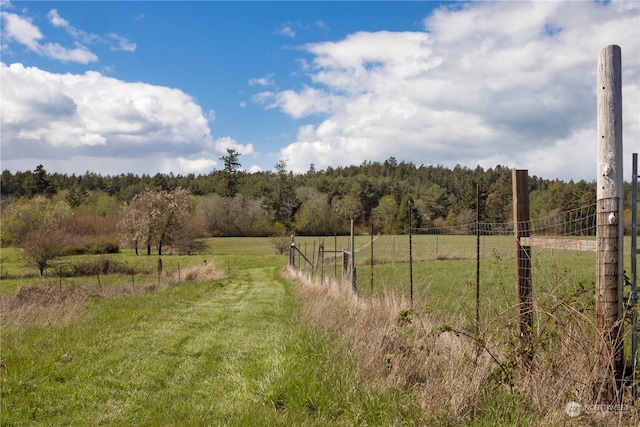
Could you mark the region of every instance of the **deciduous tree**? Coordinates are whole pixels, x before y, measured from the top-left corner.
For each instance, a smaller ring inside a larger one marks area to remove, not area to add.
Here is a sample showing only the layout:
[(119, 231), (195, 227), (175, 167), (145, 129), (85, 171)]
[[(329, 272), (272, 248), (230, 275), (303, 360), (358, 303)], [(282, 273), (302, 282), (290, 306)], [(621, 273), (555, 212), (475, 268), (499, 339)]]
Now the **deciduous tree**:
[(26, 198), (22, 198), (7, 207), (2, 213), (2, 226), (1, 230), (2, 242), (4, 244), (20, 246), (28, 233), (42, 228), (51, 230), (66, 226), (66, 221), (72, 216), (72, 209), (64, 202), (55, 202), (44, 196), (37, 196), (30, 199)]
[(385, 233), (392, 232), (394, 218), (398, 210), (398, 205), (394, 197), (390, 195), (386, 195), (381, 198), (377, 207), (373, 209), (373, 214), (375, 218), (379, 221), (382, 227), (382, 231)]
[(147, 254), (150, 255), (152, 246), (156, 244), (158, 255), (162, 255), (163, 246), (170, 244), (186, 224), (193, 210), (193, 204), (188, 190), (181, 188), (172, 191), (160, 190), (147, 190), (135, 196), (129, 203), (125, 203), (121, 210), (119, 228), (122, 240), (127, 243), (132, 244), (136, 249), (143, 244), (147, 247)]
[(296, 228), (300, 234), (317, 235), (323, 235), (335, 233), (339, 220), (329, 204), (327, 195), (318, 191), (313, 188), (305, 187), (298, 189), (297, 194), (302, 203), (300, 208), (295, 215), (296, 221)]
[(72, 215), (72, 209), (64, 202), (53, 202), (50, 198), (40, 195), (31, 199), (23, 198), (6, 208), (2, 216), (2, 244), (12, 244), (20, 247), (26, 260), (37, 266), (41, 276), (47, 266), (48, 262), (62, 255), (65, 249), (68, 238), (67, 224)]
[(44, 271), (47, 267), (49, 262), (63, 255), (64, 253), (68, 238), (66, 231), (60, 228), (50, 228), (40, 227), (28, 233), (21, 244), (23, 255), (27, 261), (37, 266), (40, 276), (43, 276)]

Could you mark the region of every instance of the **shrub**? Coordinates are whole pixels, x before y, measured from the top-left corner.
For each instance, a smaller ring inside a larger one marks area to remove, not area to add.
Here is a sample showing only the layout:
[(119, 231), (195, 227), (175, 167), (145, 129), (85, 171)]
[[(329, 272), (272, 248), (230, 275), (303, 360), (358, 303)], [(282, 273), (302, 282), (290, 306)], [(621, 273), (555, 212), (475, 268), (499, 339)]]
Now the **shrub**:
[(122, 262), (114, 260), (108, 257), (104, 256), (74, 265), (71, 270), (67, 272), (67, 275), (72, 276), (93, 276), (97, 274), (105, 275), (108, 274), (124, 274), (128, 275), (135, 274), (136, 272), (135, 268), (129, 266)]
[(98, 254), (104, 254), (119, 253), (120, 249), (117, 237), (115, 236), (96, 236), (98, 237), (80, 236), (76, 236), (71, 237), (70, 242), (64, 251), (66, 255)]

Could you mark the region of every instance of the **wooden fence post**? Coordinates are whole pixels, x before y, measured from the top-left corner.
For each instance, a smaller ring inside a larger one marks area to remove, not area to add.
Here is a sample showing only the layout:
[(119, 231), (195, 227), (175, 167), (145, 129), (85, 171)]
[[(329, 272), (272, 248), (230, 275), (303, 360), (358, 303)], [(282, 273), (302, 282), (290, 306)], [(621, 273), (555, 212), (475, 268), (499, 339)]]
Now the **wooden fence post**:
[(512, 172), (514, 229), (516, 257), (516, 286), (517, 320), (518, 333), (523, 354), (523, 362), (527, 367), (533, 354), (529, 348), (533, 323), (531, 259), (531, 247), (523, 245), (521, 238), (530, 237), (529, 220), (529, 179), (527, 170), (514, 170)]
[(295, 247), (296, 249), (295, 242), (295, 235), (292, 235), (291, 238), (289, 254), (289, 266), (293, 268), (295, 267)]
[(480, 339), (480, 265), (481, 267), (480, 258), (480, 200), (480, 184), (476, 184), (476, 278), (475, 289), (476, 293), (475, 298), (475, 330), (476, 338)]
[(355, 246), (354, 223), (354, 219), (351, 219), (351, 225), (350, 244), (351, 248), (350, 259), (350, 278), (353, 294), (357, 294), (356, 274), (355, 253)]
[(594, 388), (596, 403), (613, 404), (619, 400), (624, 371), (623, 323), (623, 215), (622, 128), (621, 59), (620, 46), (610, 45), (601, 50), (598, 58), (597, 71), (597, 150), (598, 158), (597, 181), (596, 250), (597, 254), (595, 311), (597, 360)]

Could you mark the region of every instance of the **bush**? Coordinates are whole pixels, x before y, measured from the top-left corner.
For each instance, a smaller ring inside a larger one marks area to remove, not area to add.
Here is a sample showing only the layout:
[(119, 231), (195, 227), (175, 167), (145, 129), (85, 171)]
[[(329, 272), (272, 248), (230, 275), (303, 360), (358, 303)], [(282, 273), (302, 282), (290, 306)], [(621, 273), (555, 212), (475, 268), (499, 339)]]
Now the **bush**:
[(135, 274), (136, 270), (122, 262), (114, 260), (105, 256), (99, 258), (80, 263), (73, 266), (72, 270), (66, 273), (70, 276), (93, 276), (99, 274), (103, 275), (112, 274), (124, 274), (128, 275)]
[(100, 236), (96, 237), (80, 236), (74, 236), (71, 240), (72, 242), (65, 248), (65, 255), (99, 254), (106, 254), (119, 253), (120, 249), (118, 240), (116, 236)]
[(117, 233), (117, 216), (113, 215), (107, 215), (103, 216), (97, 215), (93, 215), (86, 213), (79, 213), (70, 218), (69, 225), (69, 231), (75, 235), (90, 236), (111, 235)]

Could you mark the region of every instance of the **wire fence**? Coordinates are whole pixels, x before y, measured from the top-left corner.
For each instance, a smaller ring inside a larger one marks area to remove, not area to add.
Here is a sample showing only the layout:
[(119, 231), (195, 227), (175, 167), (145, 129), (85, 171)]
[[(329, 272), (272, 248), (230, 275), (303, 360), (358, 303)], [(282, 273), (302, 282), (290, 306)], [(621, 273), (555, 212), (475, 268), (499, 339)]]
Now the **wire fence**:
[[(350, 236), (296, 237), (292, 247), (291, 265), (320, 281), (333, 280), (349, 282), (361, 297), (393, 295), (411, 300), (412, 305), (436, 311), (446, 318), (463, 318), (472, 321), (478, 302), (482, 307), (479, 315), (487, 319), (515, 305), (516, 241), (514, 234), (514, 223), (481, 223), (477, 222), (449, 227), (429, 228), (412, 228), (405, 235), (381, 235), (355, 236), (352, 245)], [(596, 252), (574, 249), (565, 242), (579, 240), (595, 243), (596, 221), (596, 204), (564, 212), (556, 211), (546, 217), (528, 221), (528, 226), (532, 237), (554, 237), (558, 245), (548, 244), (544, 247), (532, 247), (527, 253), (530, 258), (532, 280), (535, 293), (540, 297), (550, 298), (572, 293), (579, 289), (595, 289)]]

